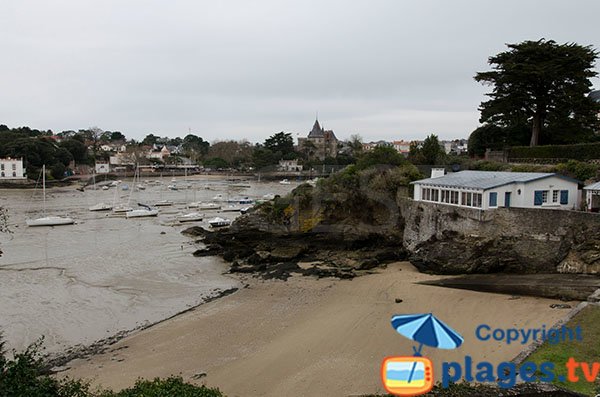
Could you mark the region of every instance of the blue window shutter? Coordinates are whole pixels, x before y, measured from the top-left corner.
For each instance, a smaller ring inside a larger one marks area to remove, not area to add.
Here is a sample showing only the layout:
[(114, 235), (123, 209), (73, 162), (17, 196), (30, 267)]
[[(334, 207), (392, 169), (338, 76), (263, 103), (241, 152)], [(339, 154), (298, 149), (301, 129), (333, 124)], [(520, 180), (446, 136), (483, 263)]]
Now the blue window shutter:
[(490, 192), (489, 199), (489, 206), (492, 207), (496, 207), (497, 205), (497, 192)]
[(534, 191), (534, 205), (539, 206), (541, 206), (543, 202), (542, 191)]
[(560, 204), (568, 204), (568, 190), (561, 190), (560, 193)]

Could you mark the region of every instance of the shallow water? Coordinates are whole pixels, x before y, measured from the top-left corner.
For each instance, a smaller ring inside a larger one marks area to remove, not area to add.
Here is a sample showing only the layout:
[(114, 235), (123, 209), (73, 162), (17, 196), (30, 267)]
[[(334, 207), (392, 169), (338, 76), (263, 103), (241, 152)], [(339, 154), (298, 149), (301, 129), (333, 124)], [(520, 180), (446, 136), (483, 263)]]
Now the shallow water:
[[(297, 185), (251, 182), (251, 188), (234, 188), (224, 180), (205, 180), (197, 177), (187, 179), (192, 188), (183, 188), (183, 178), (177, 178), (181, 190), (170, 191), (166, 188), (172, 178), (165, 178), (160, 185), (148, 185), (146, 191), (100, 190), (87, 189), (81, 193), (73, 187), (47, 189), (47, 214), (72, 216), (76, 221), (76, 225), (32, 228), (25, 225), (25, 218), (40, 216), (43, 201), (41, 190), (0, 190), (0, 205), (8, 209), (11, 234), (0, 233), (0, 249), (4, 252), (0, 259), (0, 329), (11, 348), (22, 349), (43, 335), (47, 352), (56, 352), (77, 344), (88, 344), (119, 332), (164, 319), (198, 304), (222, 290), (237, 286), (237, 281), (223, 274), (227, 266), (217, 257), (195, 258), (190, 254), (200, 246), (179, 233), (193, 224), (208, 227), (207, 219), (218, 215), (232, 220), (238, 213), (199, 210), (206, 216), (202, 222), (190, 222), (182, 225), (174, 220), (177, 215), (197, 210), (186, 210), (186, 203), (193, 201), (210, 201), (214, 196), (259, 198), (268, 193), (285, 194)], [(175, 201), (173, 207), (161, 207), (159, 217), (130, 219), (104, 212), (90, 212), (87, 208), (101, 201), (112, 203), (116, 196), (116, 202), (129, 202), (133, 208), (140, 202), (150, 204), (163, 199)], [(133, 183), (124, 180), (132, 189)]]

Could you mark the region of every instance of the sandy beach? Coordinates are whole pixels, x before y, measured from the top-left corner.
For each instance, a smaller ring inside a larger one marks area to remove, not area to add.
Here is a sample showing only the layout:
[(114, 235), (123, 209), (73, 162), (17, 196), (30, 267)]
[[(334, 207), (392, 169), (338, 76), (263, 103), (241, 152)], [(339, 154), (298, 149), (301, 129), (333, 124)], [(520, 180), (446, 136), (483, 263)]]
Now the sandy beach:
[(318, 279), (307, 277), (293, 277), (286, 282), (275, 280), (264, 281), (251, 278), (243, 280), (249, 286), (234, 294), (200, 306), (194, 310), (128, 337), (113, 345), (109, 352), (69, 363), (70, 369), (59, 375), (86, 378), (96, 385), (113, 388), (122, 388), (133, 384), (138, 377), (148, 378), (178, 375), (189, 381), (218, 387), (229, 396), (344, 396), (383, 392), (379, 377), (380, 363), (388, 355), (411, 355), (413, 343), (396, 333), (390, 325), (390, 317), (395, 314), (424, 313), (432, 312), (463, 335), (465, 342), (459, 349), (448, 351), (424, 347), (423, 354), (434, 361), (438, 375), (441, 361), (460, 361), (470, 354), (474, 360), (486, 360), (496, 363), (514, 358), (524, 346), (517, 344), (508, 345), (475, 340), (474, 329), (484, 322), (495, 328), (520, 327), (530, 328), (549, 327), (566, 315), (566, 311), (548, 307), (555, 300), (527, 297), (515, 299), (510, 296), (420, 285), (414, 282), (433, 279), (437, 277), (418, 273), (410, 263), (396, 263), (369, 275), (352, 280)]

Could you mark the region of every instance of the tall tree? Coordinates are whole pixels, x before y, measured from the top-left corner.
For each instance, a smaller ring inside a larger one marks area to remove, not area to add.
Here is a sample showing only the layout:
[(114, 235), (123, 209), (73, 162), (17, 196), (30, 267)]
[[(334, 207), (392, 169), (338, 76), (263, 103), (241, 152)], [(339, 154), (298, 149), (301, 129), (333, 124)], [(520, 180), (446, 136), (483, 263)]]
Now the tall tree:
[(289, 153), (294, 152), (294, 142), (291, 133), (284, 133), (283, 131), (273, 135), (264, 141), (264, 147), (270, 150), (274, 153), (280, 152), (282, 157)]
[(114, 131), (110, 133), (110, 141), (125, 141), (126, 139), (125, 135), (119, 131)]
[(558, 44), (554, 41), (542, 39), (538, 41), (527, 41), (517, 44), (507, 44), (509, 50), (490, 57), (488, 62), (492, 67), (491, 71), (477, 73), (474, 80), (493, 87), (492, 93), (487, 94), (491, 99), (480, 104), (481, 122), (493, 124), (502, 127), (513, 126), (518, 123), (526, 123), (531, 129), (530, 145), (535, 146), (541, 142), (552, 143), (552, 136), (544, 136), (550, 122), (561, 123), (580, 136), (583, 130), (591, 137), (598, 124), (596, 116), (599, 108), (587, 95), (591, 89), (590, 78), (597, 76), (594, 66), (598, 53), (590, 46), (582, 46), (574, 43)]

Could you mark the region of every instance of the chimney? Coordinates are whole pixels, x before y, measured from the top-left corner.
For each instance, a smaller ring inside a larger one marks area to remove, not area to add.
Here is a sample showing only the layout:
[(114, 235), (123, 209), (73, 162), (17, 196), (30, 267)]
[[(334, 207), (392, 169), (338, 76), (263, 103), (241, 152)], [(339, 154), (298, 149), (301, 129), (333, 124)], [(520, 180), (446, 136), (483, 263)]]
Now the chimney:
[(445, 168), (432, 168), (431, 173), (431, 178), (436, 178), (443, 177), (445, 174)]

